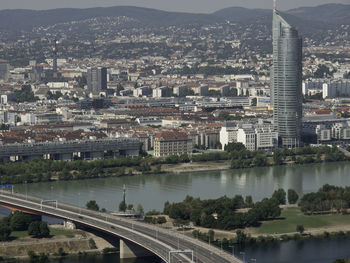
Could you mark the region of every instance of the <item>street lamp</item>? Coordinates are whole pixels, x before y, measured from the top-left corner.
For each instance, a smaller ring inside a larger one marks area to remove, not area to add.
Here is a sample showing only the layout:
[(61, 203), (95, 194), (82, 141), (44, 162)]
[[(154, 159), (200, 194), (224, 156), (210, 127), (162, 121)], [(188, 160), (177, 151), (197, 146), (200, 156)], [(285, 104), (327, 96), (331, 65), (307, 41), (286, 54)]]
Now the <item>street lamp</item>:
[(241, 255), (243, 255), (243, 263), (245, 263), (245, 252), (240, 252)]

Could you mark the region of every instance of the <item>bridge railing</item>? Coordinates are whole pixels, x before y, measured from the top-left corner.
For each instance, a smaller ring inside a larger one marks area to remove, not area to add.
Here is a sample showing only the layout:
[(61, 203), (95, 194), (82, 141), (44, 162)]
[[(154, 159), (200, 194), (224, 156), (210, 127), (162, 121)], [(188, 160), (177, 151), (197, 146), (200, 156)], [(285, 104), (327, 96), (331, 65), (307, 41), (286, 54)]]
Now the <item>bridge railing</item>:
[[(43, 199), (38, 197), (30, 196), (19, 193), (1, 190), (0, 191), (0, 195), (2, 194), (15, 197), (24, 201), (29, 201), (38, 204), (41, 208), (46, 207), (52, 209), (64, 209), (75, 214), (75, 220), (79, 222), (79, 216), (82, 215), (100, 220), (106, 223), (116, 223), (121, 226), (129, 229), (127, 237), (131, 242), (138, 242), (132, 239), (141, 239), (142, 229), (148, 229), (148, 238), (143, 241), (146, 242), (154, 242), (159, 239), (158, 237), (162, 235), (168, 238), (173, 239), (177, 237), (179, 246), (173, 245), (166, 249), (144, 245), (148, 249), (164, 259), (168, 260), (169, 251), (176, 249), (186, 249), (183, 245), (184, 241), (189, 244), (193, 245), (197, 248), (204, 248), (212, 253), (219, 255), (228, 262), (241, 263), (241, 261), (229, 253), (205, 242), (179, 233), (172, 230), (159, 227), (135, 220), (127, 219), (106, 213), (94, 211), (60, 202), (53, 205), (43, 205)], [(144, 233), (142, 237), (144, 238)]]
[[(114, 223), (110, 221), (116, 220), (116, 218), (106, 213), (97, 212), (90, 210), (73, 206), (68, 204), (60, 203), (56, 203), (52, 206), (44, 203), (42, 198), (35, 197), (22, 194), (18, 193), (12, 193), (8, 191), (0, 191), (0, 198), (1, 200), (1, 195), (5, 195), (7, 197), (12, 197), (18, 199), (22, 202), (23, 208), (28, 207), (34, 211), (39, 211), (53, 215), (59, 210), (68, 211), (70, 214), (69, 219), (79, 223), (79, 221), (86, 226), (86, 222), (82, 222), (89, 217), (95, 220), (99, 220), (108, 226), (106, 228), (108, 232), (113, 232), (117, 231), (118, 235), (130, 241), (146, 248), (153, 253), (164, 259), (166, 261), (168, 261), (168, 255), (172, 248), (164, 248), (158, 245), (162, 243), (152, 237), (148, 237), (139, 233), (133, 229), (129, 229), (125, 230), (118, 228), (110, 228), (109, 224)], [(32, 203), (36, 203), (36, 207), (33, 206)], [(128, 221), (122, 220), (117, 221), (127, 222)], [(155, 242), (158, 242), (159, 244), (155, 246)], [(66, 217), (61, 215), (61, 218)]]

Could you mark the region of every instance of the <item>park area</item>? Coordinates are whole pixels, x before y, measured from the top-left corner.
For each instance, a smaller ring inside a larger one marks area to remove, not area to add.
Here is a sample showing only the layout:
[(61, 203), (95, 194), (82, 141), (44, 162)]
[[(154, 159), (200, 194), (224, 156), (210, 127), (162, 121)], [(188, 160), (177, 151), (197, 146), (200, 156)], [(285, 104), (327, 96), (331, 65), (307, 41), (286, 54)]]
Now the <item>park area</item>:
[(296, 226), (300, 225), (304, 226), (306, 232), (329, 231), (346, 231), (350, 230), (350, 215), (335, 214), (315, 215), (304, 215), (298, 207), (291, 207), (283, 209), (283, 210), (279, 219), (276, 219), (262, 222), (262, 225), (258, 228), (253, 228), (251, 234), (284, 234), (289, 233), (296, 232)]

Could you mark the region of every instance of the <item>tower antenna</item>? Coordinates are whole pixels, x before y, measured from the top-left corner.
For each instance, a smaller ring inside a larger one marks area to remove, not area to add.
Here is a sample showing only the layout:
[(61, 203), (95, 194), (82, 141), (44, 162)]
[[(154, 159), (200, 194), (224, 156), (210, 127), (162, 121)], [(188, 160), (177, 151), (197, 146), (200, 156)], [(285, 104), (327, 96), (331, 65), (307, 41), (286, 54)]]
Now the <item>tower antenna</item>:
[(273, 9), (275, 12), (277, 9), (277, 0), (274, 0), (274, 4)]

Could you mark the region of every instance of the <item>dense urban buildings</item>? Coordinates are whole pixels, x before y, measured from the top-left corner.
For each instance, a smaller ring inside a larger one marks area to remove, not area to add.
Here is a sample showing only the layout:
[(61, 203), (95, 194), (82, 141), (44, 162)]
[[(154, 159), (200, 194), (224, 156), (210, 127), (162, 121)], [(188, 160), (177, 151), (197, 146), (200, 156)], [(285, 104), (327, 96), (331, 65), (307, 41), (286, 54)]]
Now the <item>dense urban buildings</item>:
[[(150, 27), (132, 24), (140, 18), (111, 17), (80, 20), (76, 17), (70, 22), (33, 28), (29, 33), (24, 30), (18, 41), (1, 31), (0, 58), (0, 122), (2, 129), (0, 139), (4, 145), (16, 143), (32, 145), (43, 142), (84, 141), (105, 138), (126, 138), (135, 139), (142, 145), (141, 149), (151, 155), (165, 156), (187, 152), (195, 155), (202, 152), (223, 151), (230, 142), (241, 142), (247, 149), (271, 151), (278, 147), (294, 147), (305, 144), (334, 144), (345, 143), (348, 139), (348, 118), (350, 114), (350, 38), (348, 34), (349, 25), (343, 22), (332, 31), (311, 31), (306, 24), (297, 24), (298, 31), (291, 26), (276, 10), (273, 15), (274, 27), (273, 36), (265, 16), (272, 13), (268, 10), (264, 16), (248, 10), (255, 19), (265, 19), (261, 23), (237, 21), (229, 17), (223, 21), (203, 23), (195, 27), (181, 24), (174, 26), (165, 25)], [(174, 145), (161, 149), (158, 143), (173, 144), (155, 137), (163, 133), (182, 133), (189, 147), (186, 151)], [(303, 60), (301, 61), (301, 41), (298, 32), (303, 31)], [(91, 34), (97, 37), (95, 42), (90, 39)], [(288, 20), (293, 15), (291, 10), (287, 15)], [(89, 34), (82, 34), (84, 27)]]
[(294, 148), (300, 145), (302, 118), (302, 41), (297, 30), (293, 27), (274, 9), (273, 14), (273, 65), (271, 69), (271, 93), (273, 108), (273, 118), (275, 130), (278, 131), (282, 147)]

